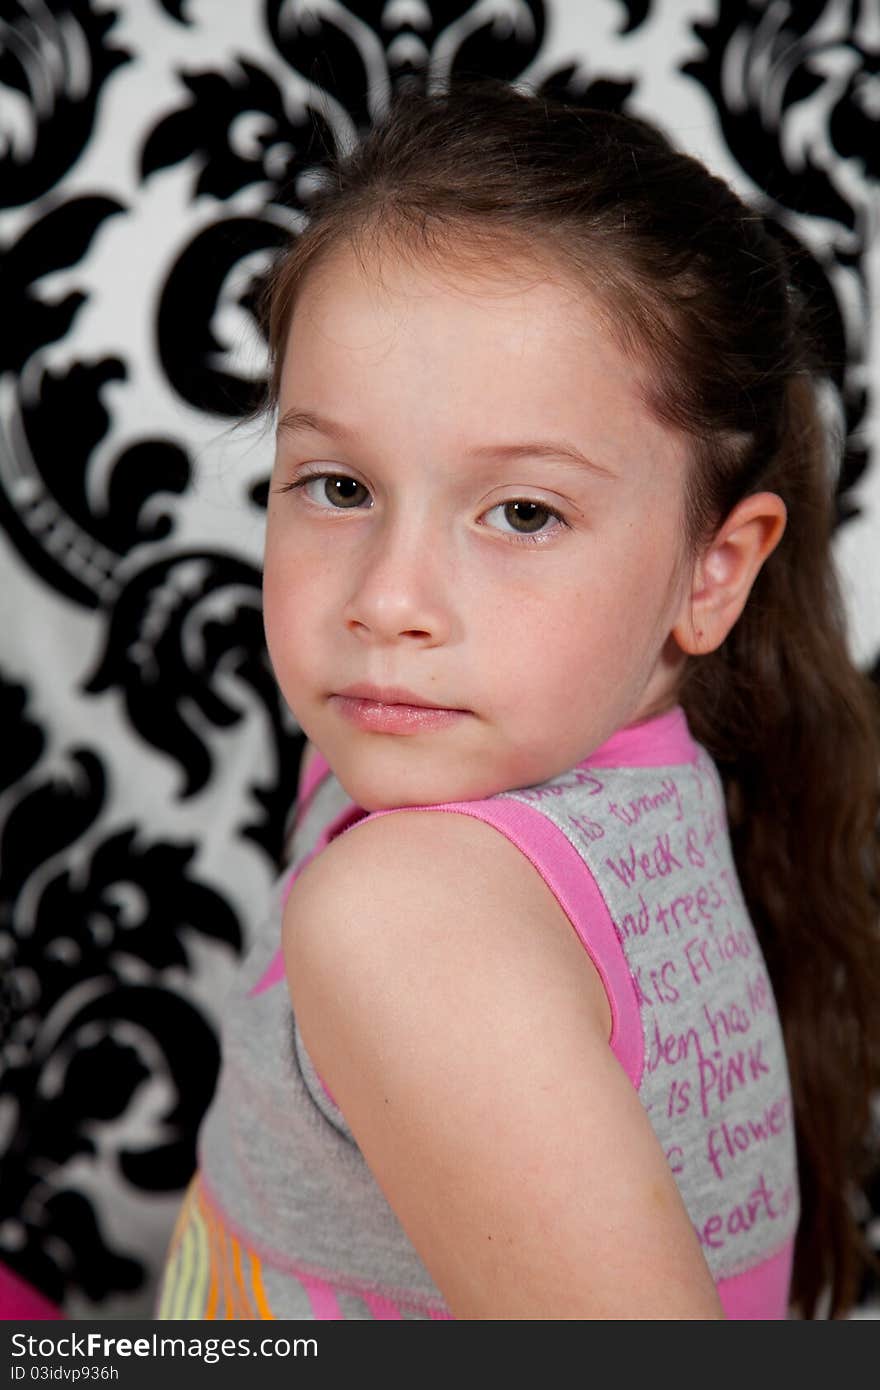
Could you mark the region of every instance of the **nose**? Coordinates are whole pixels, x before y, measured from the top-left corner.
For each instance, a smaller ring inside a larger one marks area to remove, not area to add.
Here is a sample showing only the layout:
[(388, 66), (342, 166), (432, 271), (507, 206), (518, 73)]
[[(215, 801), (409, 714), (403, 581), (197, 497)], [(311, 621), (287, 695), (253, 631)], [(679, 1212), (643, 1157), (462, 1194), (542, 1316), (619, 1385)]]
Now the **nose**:
[(451, 628), (449, 557), (441, 556), (441, 543), (436, 531), (402, 522), (374, 533), (353, 579), (351, 595), (345, 606), (344, 621), (349, 631), (366, 641), (389, 643), (405, 640), (428, 646), (440, 645), (448, 640)]

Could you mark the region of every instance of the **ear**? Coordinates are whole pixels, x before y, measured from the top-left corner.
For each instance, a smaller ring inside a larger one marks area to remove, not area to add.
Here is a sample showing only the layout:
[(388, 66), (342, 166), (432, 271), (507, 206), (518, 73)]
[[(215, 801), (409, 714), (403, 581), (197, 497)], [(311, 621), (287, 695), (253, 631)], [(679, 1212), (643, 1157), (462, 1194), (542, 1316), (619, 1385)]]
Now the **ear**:
[(707, 547), (699, 555), (693, 568), (691, 585), (682, 606), (681, 615), (671, 634), (683, 652), (693, 655), (707, 654), (719, 647), (741, 614), (759, 571), (782, 537), (787, 519), (785, 504), (777, 494), (763, 492), (746, 497), (734, 507)]

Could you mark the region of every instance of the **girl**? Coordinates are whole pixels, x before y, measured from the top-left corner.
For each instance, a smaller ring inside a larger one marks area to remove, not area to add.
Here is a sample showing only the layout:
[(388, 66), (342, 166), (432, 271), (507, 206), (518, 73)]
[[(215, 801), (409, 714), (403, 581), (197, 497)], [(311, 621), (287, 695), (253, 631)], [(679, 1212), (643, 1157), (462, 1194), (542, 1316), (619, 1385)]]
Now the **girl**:
[(174, 1237), (160, 1308), (169, 1317), (765, 1318), (845, 1312), (856, 1296), (862, 1256), (850, 1200), (865, 1163), (871, 1089), (877, 1084), (877, 745), (868, 688), (848, 659), (829, 557), (833, 470), (816, 403), (800, 309), (780, 250), (729, 188), (639, 120), (563, 105), (486, 80), (426, 98), (407, 92), (353, 155), (339, 161), (271, 287), (270, 336), (278, 436), (264, 563), (268, 647), (280, 686), (308, 740), (289, 869), (224, 1020), (224, 1069), (200, 1138), (200, 1166)]

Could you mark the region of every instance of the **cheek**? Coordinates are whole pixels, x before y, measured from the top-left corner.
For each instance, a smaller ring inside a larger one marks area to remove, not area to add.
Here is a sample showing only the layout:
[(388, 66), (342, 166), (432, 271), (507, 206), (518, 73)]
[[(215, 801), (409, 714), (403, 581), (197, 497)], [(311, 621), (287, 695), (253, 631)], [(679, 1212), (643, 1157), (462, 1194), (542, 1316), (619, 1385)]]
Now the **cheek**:
[(474, 633), (477, 648), (488, 654), (486, 668), (510, 712), (526, 710), (530, 705), (544, 710), (560, 690), (565, 692), (564, 701), (570, 700), (573, 657), (578, 676), (582, 676), (584, 663), (580, 654), (585, 640), (584, 634), (576, 632), (571, 614), (571, 590), (565, 599), (549, 603), (543, 598), (505, 604), (498, 602), (483, 608), (480, 633)]
[(315, 557), (309, 554), (306, 547), (295, 537), (290, 535), (283, 523), (272, 519), (271, 512), (266, 534), (263, 561), (263, 582), (264, 604), (273, 610), (288, 608), (303, 602), (308, 598), (309, 590), (313, 591), (318, 577), (315, 570)]
[(273, 665), (280, 676), (282, 669), (293, 664), (302, 644), (301, 634), (306, 620), (309, 586), (305, 585), (303, 569), (289, 548), (275, 543), (268, 537), (264, 555), (262, 591), (263, 620), (267, 644)]
[(283, 556), (277, 548), (267, 543), (264, 555), (262, 585), (263, 616), (267, 634), (270, 638), (283, 622), (286, 610), (290, 605), (291, 586), (287, 580), (286, 567), (283, 561)]

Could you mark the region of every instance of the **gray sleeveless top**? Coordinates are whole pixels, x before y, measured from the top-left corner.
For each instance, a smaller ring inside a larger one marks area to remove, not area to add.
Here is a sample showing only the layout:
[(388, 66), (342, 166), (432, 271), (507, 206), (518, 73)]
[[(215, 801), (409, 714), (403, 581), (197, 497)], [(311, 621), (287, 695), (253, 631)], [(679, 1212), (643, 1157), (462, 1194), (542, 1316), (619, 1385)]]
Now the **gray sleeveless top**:
[[(439, 808), (477, 816), (516, 843), (553, 890), (604, 981), (612, 1012), (611, 1046), (638, 1093), (679, 1187), (728, 1317), (785, 1318), (799, 1202), (792, 1108), (782, 1036), (766, 967), (744, 904), (731, 854), (720, 779), (708, 755), (690, 739), (682, 711), (676, 710), (616, 735), (581, 765), (539, 786)], [(199, 1136), (199, 1171), (187, 1195), (168, 1258), (158, 1312), (163, 1317), (444, 1318), (450, 1313), (373, 1178), (345, 1121), (306, 1055), (293, 1017), (279, 952), (280, 911), (291, 879), (316, 852), (363, 817), (328, 770), (299, 814), (288, 870), (223, 1012), (221, 1075)]]

